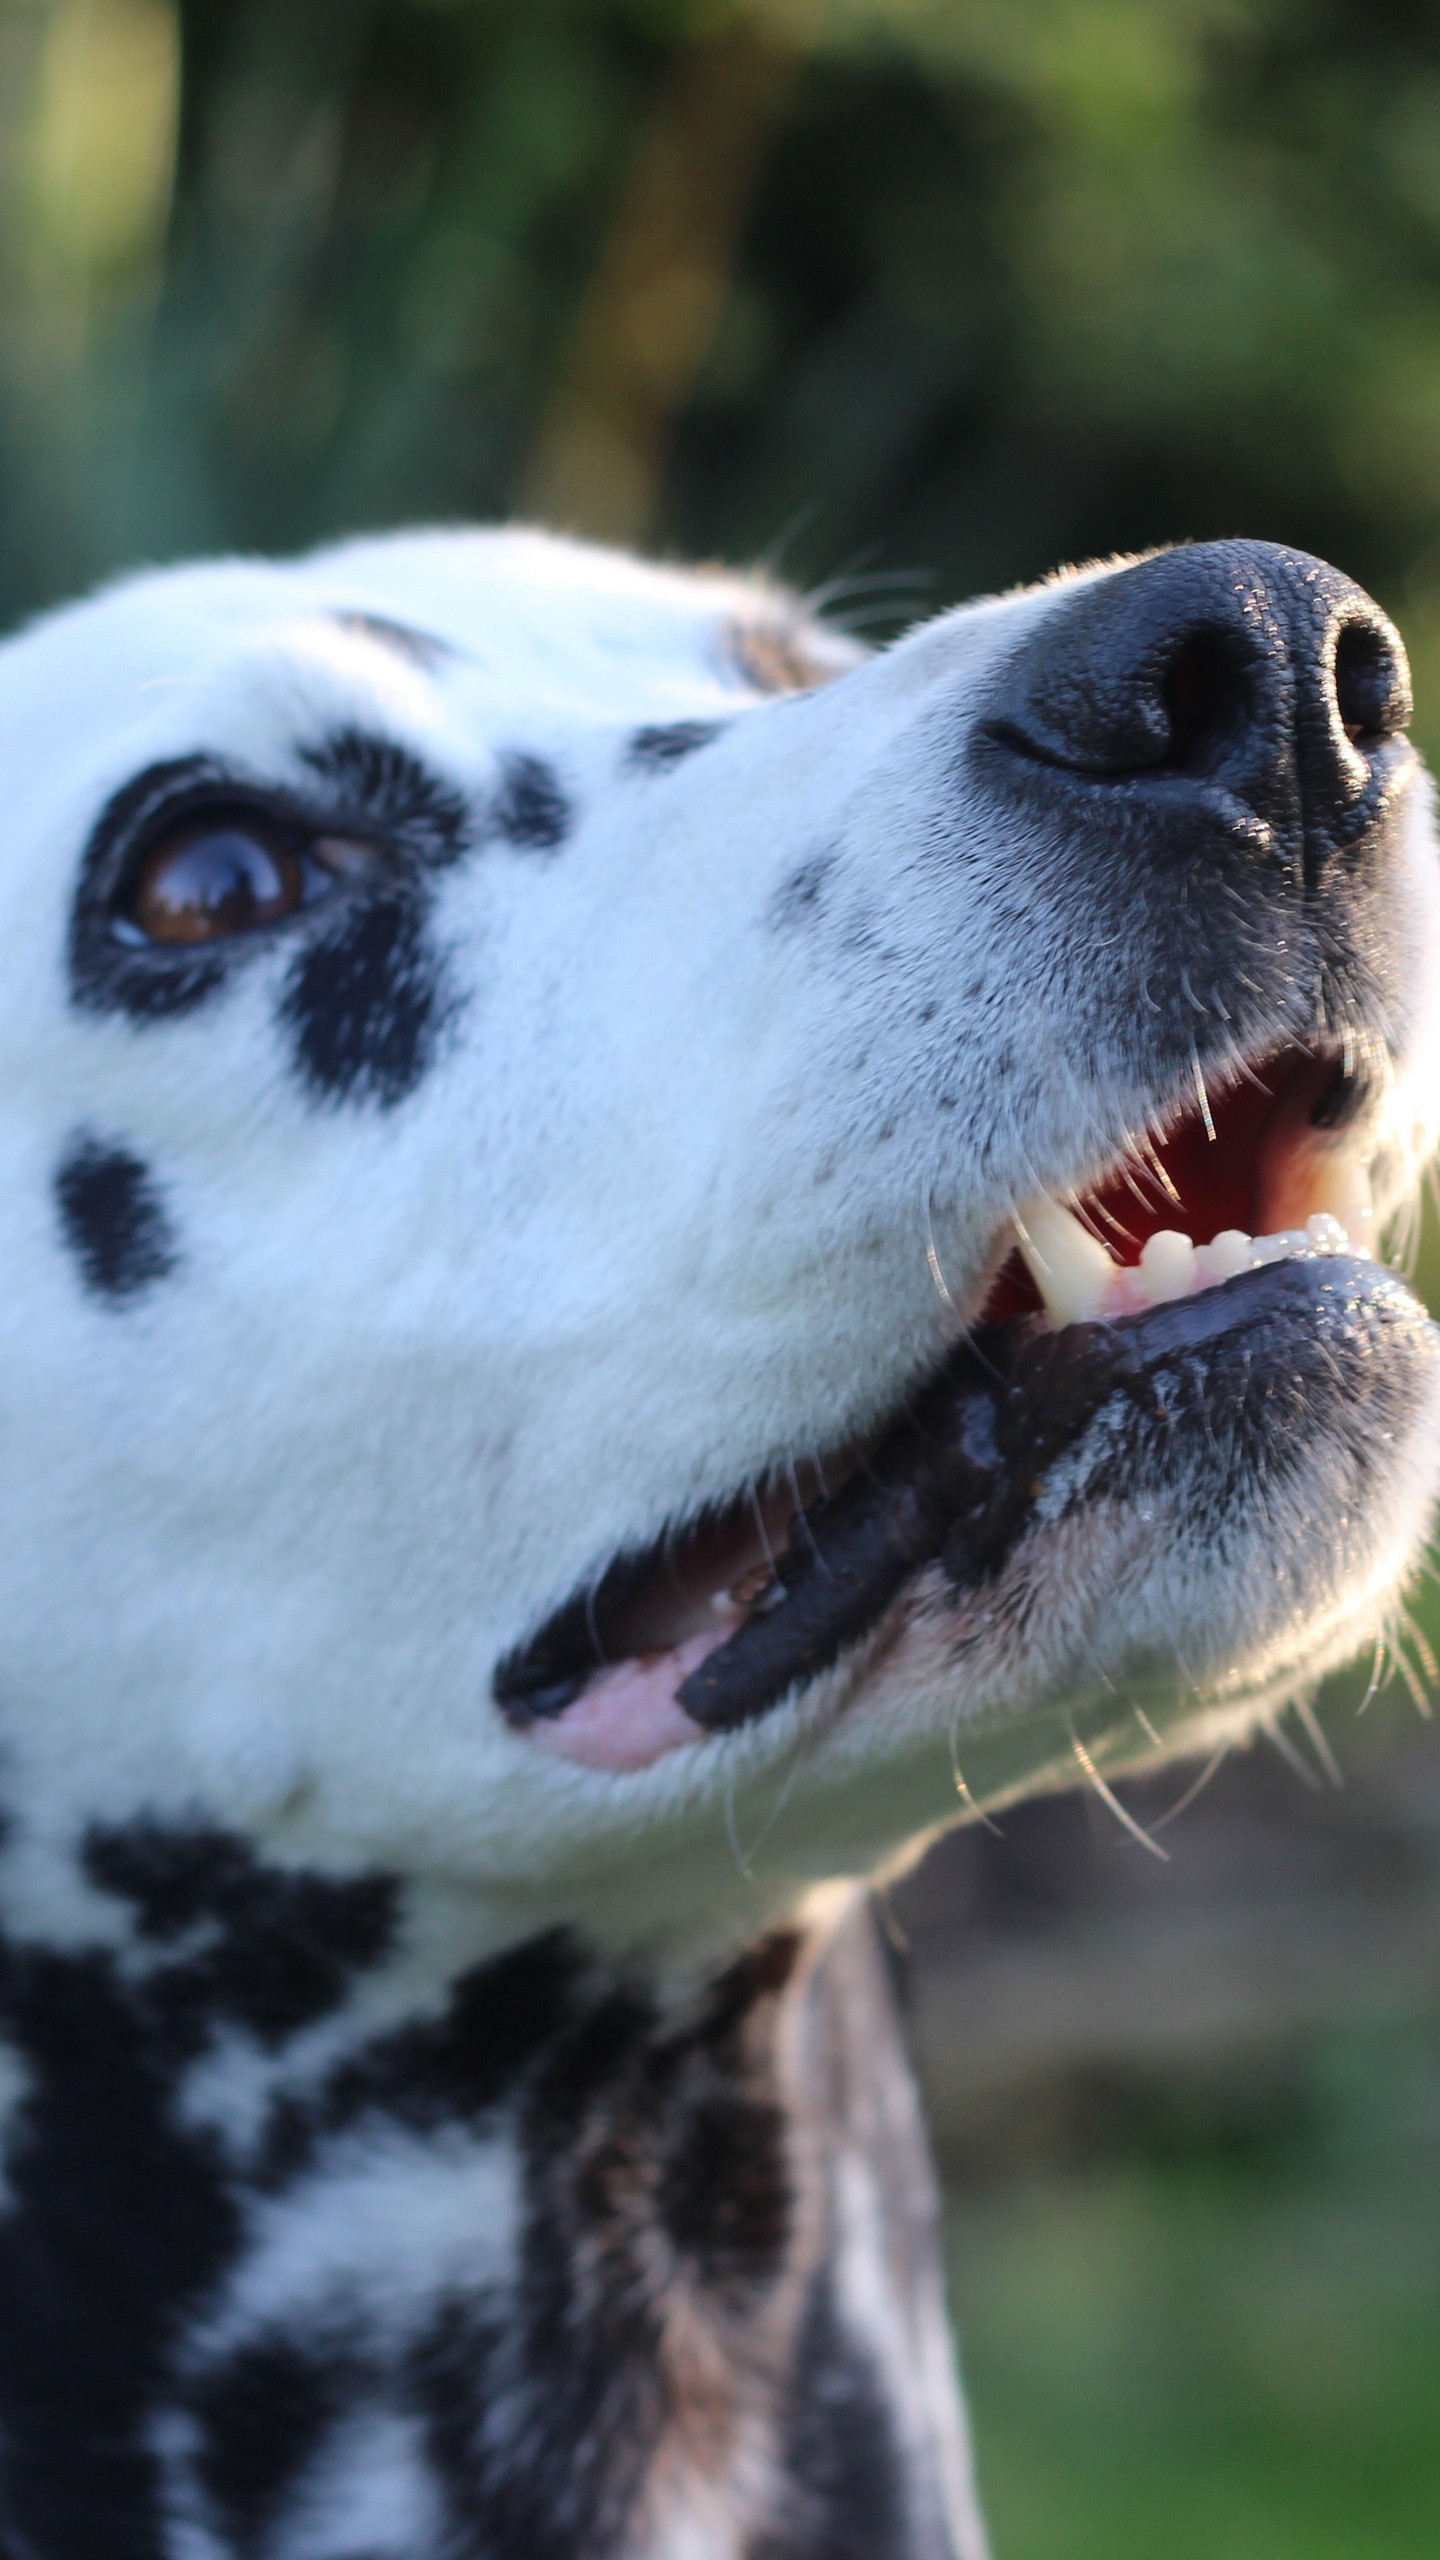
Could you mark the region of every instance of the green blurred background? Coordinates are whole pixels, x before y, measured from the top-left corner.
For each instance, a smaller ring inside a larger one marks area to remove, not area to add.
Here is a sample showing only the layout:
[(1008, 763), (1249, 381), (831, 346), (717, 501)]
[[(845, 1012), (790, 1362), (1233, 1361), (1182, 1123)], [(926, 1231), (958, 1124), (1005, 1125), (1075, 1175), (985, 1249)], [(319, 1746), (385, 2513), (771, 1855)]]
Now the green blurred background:
[[(1403, 624), (1416, 666), (1421, 740), (1440, 751), (1440, 10), (1419, 0), (315, 0), (311, 0), (0, 0), (0, 618), (8, 621), (119, 566), (200, 549), (291, 546), (363, 524), (520, 511), (667, 552), (766, 561), (877, 637), (940, 604), (1083, 555), (1241, 531), (1324, 551), (1368, 584)], [(1278, 1739), (1313, 1781), (1264, 1750), (1229, 1765), (1150, 1859), (1091, 1801), (1050, 1803), (948, 1844), (896, 1898), (951, 2208), (953, 2277), (999, 2560), (1426, 2560), (1440, 2548), (1440, 1752), (1417, 1716), (1432, 1675), (1415, 1653), (1409, 1675), (1357, 1717), (1353, 1685), (1320, 1701), (1344, 1790), (1298, 1718)], [(1175, 1779), (1130, 1792), (1146, 1823), (1174, 1805)]]

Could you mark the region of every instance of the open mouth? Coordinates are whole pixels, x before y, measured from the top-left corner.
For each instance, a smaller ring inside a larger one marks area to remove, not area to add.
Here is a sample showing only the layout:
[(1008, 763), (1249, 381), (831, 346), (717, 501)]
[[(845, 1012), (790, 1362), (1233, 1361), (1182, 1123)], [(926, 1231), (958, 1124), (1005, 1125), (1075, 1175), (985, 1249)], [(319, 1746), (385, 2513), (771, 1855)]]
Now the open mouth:
[(1368, 1167), (1374, 1086), (1357, 1053), (1283, 1049), (1209, 1094), (1198, 1079), (1195, 1105), (1140, 1141), (1070, 1204), (1042, 1195), (1022, 1205), (1002, 1238), (978, 1317), (903, 1415), (864, 1443), (800, 1465), (611, 1564), (500, 1664), (493, 1687), (507, 1719), (562, 1755), (608, 1769), (643, 1766), (677, 1745), (754, 1720), (869, 1634), (910, 1578), (939, 1561), (957, 1591), (995, 1572), (1029, 1521), (1037, 1479), (1115, 1393), (1146, 1394), (1150, 1364), (1234, 1334), (1282, 1306), (1302, 1321), (1301, 1292), (1273, 1267), (1370, 1257), (1375, 1231)]
[(1368, 1117), (1369, 1083), (1351, 1058), (1288, 1050), (1237, 1076), (1212, 1099), (1198, 1080), (1196, 1103), (1153, 1140), (1141, 1140), (1115, 1169), (1070, 1206), (1039, 1195), (1016, 1213), (1017, 1244), (985, 1306), (984, 1319), (993, 1324), (1042, 1307), (1054, 1325), (1096, 1317), (1122, 1317), (1193, 1293), (1251, 1269), (1307, 1252), (1369, 1254), (1374, 1248), (1374, 1217), (1366, 1140), (1349, 1134)]

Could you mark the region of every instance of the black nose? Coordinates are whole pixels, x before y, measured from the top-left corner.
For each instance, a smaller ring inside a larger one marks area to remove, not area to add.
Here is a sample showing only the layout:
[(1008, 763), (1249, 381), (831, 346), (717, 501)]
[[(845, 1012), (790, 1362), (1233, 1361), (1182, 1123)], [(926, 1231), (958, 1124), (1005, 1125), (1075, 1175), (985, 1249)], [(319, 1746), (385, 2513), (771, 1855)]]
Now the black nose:
[(1412, 711), (1408, 667), (1399, 634), (1365, 591), (1320, 559), (1269, 544), (1225, 541), (1166, 552), (1064, 594), (1002, 674), (985, 732), (989, 740), (1068, 784), (1162, 817), (1196, 819), (1262, 851), (1293, 846), (1311, 876), (1374, 825), (1413, 762), (1402, 733)]

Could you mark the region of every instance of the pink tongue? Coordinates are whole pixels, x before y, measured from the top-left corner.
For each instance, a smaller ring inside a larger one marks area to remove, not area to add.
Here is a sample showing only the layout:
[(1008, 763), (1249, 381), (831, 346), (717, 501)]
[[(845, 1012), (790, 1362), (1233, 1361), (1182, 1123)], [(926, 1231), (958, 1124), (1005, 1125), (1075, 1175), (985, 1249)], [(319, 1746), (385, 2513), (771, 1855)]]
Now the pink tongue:
[(593, 1769), (616, 1772), (648, 1767), (667, 1753), (705, 1738), (704, 1731), (677, 1703), (675, 1691), (689, 1674), (732, 1630), (723, 1625), (692, 1636), (680, 1645), (641, 1660), (629, 1660), (593, 1677), (573, 1704), (557, 1716), (537, 1721), (530, 1729), (530, 1740), (551, 1754)]

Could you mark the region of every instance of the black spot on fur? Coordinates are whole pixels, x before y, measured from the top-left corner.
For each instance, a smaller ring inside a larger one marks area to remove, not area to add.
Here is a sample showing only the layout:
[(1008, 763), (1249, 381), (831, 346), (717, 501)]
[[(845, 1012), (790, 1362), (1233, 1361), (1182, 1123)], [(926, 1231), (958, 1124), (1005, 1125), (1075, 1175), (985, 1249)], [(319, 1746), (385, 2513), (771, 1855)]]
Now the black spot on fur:
[(745, 2560), (908, 2560), (913, 2548), (908, 2528), (902, 2458), (879, 2379), (869, 2355), (844, 2330), (837, 2313), (830, 2270), (823, 2267), (814, 2281), (794, 2363), (793, 2398), (783, 2455), (790, 2513), (771, 2531), (753, 2540)]
[[(427, 2406), (436, 2461), (451, 2485), (454, 2513), (471, 2521), (475, 2550), (524, 2552), (529, 2560), (602, 2560), (623, 2550), (636, 2501), (671, 2414), (661, 2356), (672, 2289), (688, 2287), (697, 2318), (754, 2305), (778, 2273), (789, 2231), (790, 2201), (774, 2123), (773, 2053), (765, 2022), (793, 1970), (798, 1942), (782, 1934), (726, 1970), (687, 2019), (662, 2022), (647, 1991), (618, 1979), (553, 2042), (531, 2083), (522, 2132), (527, 2188), (522, 2280), (507, 2318), (504, 2363), (515, 2453), (476, 2476), (486, 2389), (480, 2339), (461, 2324), (429, 2345)], [(738, 2104), (727, 2125), (743, 2145), (759, 2132), (759, 2151), (720, 2155), (721, 2090), (729, 2086)], [(659, 2211), (658, 2231), (644, 2200), (654, 2195)]]
[(178, 1257), (170, 1223), (154, 1180), (144, 1163), (124, 1148), (85, 1137), (75, 1141), (57, 1169), (54, 1189), (65, 1237), (89, 1290), (112, 1301), (130, 1300), (175, 1269)]
[[(18, 2048), (29, 2089), (8, 2163), (14, 2206), (0, 2221), (0, 2439), (4, 2517), (30, 2560), (161, 2560), (165, 2545), (153, 2426), (168, 2408), (189, 2423), (200, 2487), (236, 2560), (261, 2560), (295, 2529), (290, 2501), (333, 2433), (388, 2408), (414, 2421), (455, 2560), (507, 2553), (540, 2560), (621, 2560), (647, 2480), (669, 2451), (690, 2380), (734, 2369), (738, 2399), (754, 2390), (742, 2340), (785, 2269), (796, 2232), (774, 2057), (800, 1944), (788, 1933), (763, 1942), (673, 2013), (646, 1983), (553, 1933), (475, 1967), (454, 1986), (446, 2008), (388, 2031), (276, 2100), (258, 2138), (260, 2190), (278, 2198), (323, 2169), (326, 2142), (351, 2130), (513, 2141), (522, 2181), (517, 2275), (492, 2293), (457, 2270), (412, 2333), (323, 2302), (314, 2328), (270, 2321), (207, 2356), (204, 2314), (220, 2299), (246, 2245), (241, 2178), (210, 2131), (175, 2104), (179, 2073), (237, 2034), (277, 2052), (339, 2009), (398, 1942), (399, 1896), (393, 1881), (279, 1867), (224, 1831), (149, 1823), (94, 1828), (83, 1849), (87, 1881), (131, 1915), (127, 1949), (76, 1954), (0, 1944), (0, 2029)], [(797, 2340), (786, 2449), (792, 2500), (752, 2560), (900, 2560), (898, 2457), (876, 2378), (818, 2287)], [(695, 2367), (685, 2341), (710, 2330)]]
[(0, 2418), (6, 2522), (32, 2560), (160, 2560), (165, 2543), (150, 2426), (168, 2391), (179, 2329), (221, 2279), (241, 2240), (234, 2189), (215, 2138), (174, 2109), (175, 2073), (229, 2023), (274, 2041), (330, 2012), (391, 1938), (394, 1888), (382, 1879), (342, 1881), (267, 1866), (227, 1836), (142, 1826), (93, 1834), (85, 1857), (93, 1882), (131, 1903), (157, 1961), (131, 1978), (109, 1952), (65, 1954), (42, 1947), (0, 1944), (0, 2027), (21, 2058), (27, 2089), (6, 2163), (11, 2202), (0, 2223)]
[(271, 2048), (337, 2008), (355, 1975), (378, 1964), (393, 1940), (397, 1893), (389, 1878), (331, 1879), (262, 1863), (244, 1843), (227, 1833), (134, 1823), (116, 1831), (96, 1826), (86, 1838), (83, 1863), (93, 1884), (133, 1905), (141, 1937), (163, 1947), (208, 1922), (212, 1934), (186, 1962), (154, 1976), (154, 2015), (178, 2047), (187, 2044), (206, 2019), (222, 2019), (246, 2029)]
[(689, 719), (643, 727), (631, 735), (625, 753), (625, 763), (633, 770), (639, 772), (666, 772), (720, 735), (729, 723), (722, 720)]
[(555, 770), (538, 757), (516, 752), (501, 758), (501, 784), (491, 809), (491, 826), (502, 839), (517, 847), (552, 852), (563, 843), (571, 828), (570, 806)]
[(657, 2199), (664, 2228), (704, 2286), (742, 2292), (765, 2283), (779, 2270), (789, 2237), (792, 2205), (783, 2113), (765, 2074), (746, 2053), (746, 2040), (755, 2010), (779, 1995), (788, 1980), (797, 1950), (795, 1938), (783, 1935), (762, 1943), (722, 1976), (698, 2028), (659, 2050), (657, 2120), (665, 2131)]
[(334, 795), (326, 821), (334, 828), (349, 822), (398, 845), (429, 867), (450, 863), (465, 850), (470, 838), (470, 813), (464, 798), (407, 748), (383, 735), (346, 725), (303, 751), (303, 761)]
[(265, 2338), (245, 2347), (189, 2388), (186, 2401), (200, 2436), (199, 2478), (245, 2560), (260, 2560), (288, 2492), (318, 2451), (354, 2391), (356, 2377), (345, 2358), (331, 2353), (322, 2363), (286, 2339)]
[(392, 1108), (417, 1087), (434, 1057), (442, 1029), (455, 1009), (444, 993), (442, 963), (426, 939), (422, 898), (413, 887), (390, 892), (357, 897), (297, 959), (280, 1003), (281, 1019), (295, 1034), (297, 1064), (310, 1090), (326, 1100), (360, 1100)]
[(320, 2142), (367, 2119), (387, 2119), (423, 2133), (456, 2121), (473, 2127), (508, 2094), (541, 2049), (563, 2032), (574, 2015), (584, 1972), (577, 1950), (563, 1932), (556, 1930), (469, 1969), (454, 1985), (441, 2015), (388, 2032), (336, 2068), (315, 2094), (284, 2099), (278, 2104), (258, 2169), (261, 2184), (280, 2187), (309, 2164)]
[[(330, 2332), (312, 2344), (267, 2332), (186, 2387), (185, 2405), (201, 2433), (203, 2480), (246, 2559), (269, 2547), (286, 2495), (333, 2425), (376, 2395), (417, 2415), (457, 2553), (523, 2552), (528, 2560), (603, 2560), (622, 2551), (639, 2493), (671, 2417), (661, 2365), (668, 2289), (686, 2285), (701, 2319), (707, 2302), (732, 2317), (773, 2282), (789, 2238), (790, 2202), (774, 2101), (771, 2016), (794, 1968), (796, 1940), (778, 1936), (726, 1971), (682, 2019), (663, 2019), (647, 1986), (586, 1960), (557, 1932), (476, 1967), (456, 1984), (446, 2011), (380, 2037), (331, 2073), (317, 2093), (280, 2102), (259, 2175), (272, 2192), (315, 2170), (325, 2141), (373, 2121), (423, 2133), (448, 2126), (510, 2138), (497, 2107), (521, 2094), (519, 2149), (525, 2180), (520, 2279), (514, 2292), (445, 2294), (399, 2369), (357, 2330), (353, 2352)], [(127, 1836), (98, 1852), (108, 1889), (126, 1888), (151, 1938), (182, 1944), (203, 1914), (254, 1888), (256, 1878), (231, 1843)], [(499, 2395), (508, 2410), (503, 2432), (486, 2421)]]
[[(615, 2560), (626, 2547), (637, 2500), (672, 2417), (663, 2357), (670, 2288), (687, 2286), (696, 2317), (741, 2310), (773, 2281), (789, 2229), (789, 2200), (771, 2148), (722, 2160), (716, 2095), (729, 2076), (757, 2113), (731, 2122), (744, 2143), (774, 2100), (770, 2012), (794, 1965), (795, 1941), (778, 1938), (720, 1978), (686, 2018), (667, 2022), (646, 1986), (604, 1967), (586, 1967), (563, 1939), (549, 1938), (475, 1972), (442, 2022), (382, 2041), (364, 2071), (337, 2074), (327, 2112), (378, 2102), (412, 2116), (416, 2086), (473, 2104), (522, 2091), (518, 2144), (526, 2186), (517, 2287), (495, 2301), (478, 2294), (442, 2300), (408, 2363), (401, 2399), (423, 2422), (430, 2463), (448, 2508), (449, 2546), (467, 2554), (525, 2553), (525, 2560)], [(503, 2431), (488, 2420), (499, 2397), (507, 2411)]]
[(161, 2560), (154, 2461), (143, 2431), (160, 2390), (173, 2322), (222, 2267), (237, 2238), (237, 2222), (212, 2139), (177, 2129), (170, 2118), (168, 2073), (105, 1957), (10, 1956), (0, 1990), (6, 2025), (29, 2066), (32, 2087), (8, 2167), (13, 2206), (0, 2225), (0, 2419), (4, 2426), (6, 2510), (25, 2550), (47, 2560), (103, 2552), (108, 2560)]
[(836, 866), (837, 856), (832, 852), (811, 857), (797, 867), (781, 884), (772, 897), (768, 911), (770, 924), (779, 930), (795, 929), (815, 920), (823, 910), (828, 883)]

